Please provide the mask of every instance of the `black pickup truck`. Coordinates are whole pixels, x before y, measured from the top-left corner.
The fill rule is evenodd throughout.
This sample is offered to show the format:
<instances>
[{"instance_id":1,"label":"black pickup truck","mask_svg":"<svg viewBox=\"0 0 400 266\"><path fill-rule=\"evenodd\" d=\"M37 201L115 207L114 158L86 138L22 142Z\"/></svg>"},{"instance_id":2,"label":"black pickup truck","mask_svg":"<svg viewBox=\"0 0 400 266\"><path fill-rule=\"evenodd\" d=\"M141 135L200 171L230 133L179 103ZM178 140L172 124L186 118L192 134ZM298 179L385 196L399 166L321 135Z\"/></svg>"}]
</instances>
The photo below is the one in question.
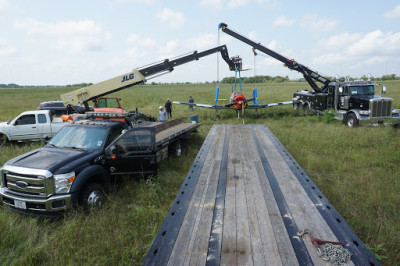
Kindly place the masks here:
<instances>
[{"instance_id":1,"label":"black pickup truck","mask_svg":"<svg viewBox=\"0 0 400 266\"><path fill-rule=\"evenodd\" d=\"M104 197L104 193L110 189L119 175L156 174L158 163L168 156L168 149L173 150L179 154L182 140L197 129L201 124L184 123L185 118L169 121L165 123L155 122L143 123L139 125L134 125L122 119L114 118L121 121L96 119L77 121L65 126L42 148L34 150L6 162L0 170L1 178L0 196L3 202L12 210L23 213L51 217L60 215L64 211L74 206L88 207L92 205L100 205Z\"/></svg>"}]
</instances>

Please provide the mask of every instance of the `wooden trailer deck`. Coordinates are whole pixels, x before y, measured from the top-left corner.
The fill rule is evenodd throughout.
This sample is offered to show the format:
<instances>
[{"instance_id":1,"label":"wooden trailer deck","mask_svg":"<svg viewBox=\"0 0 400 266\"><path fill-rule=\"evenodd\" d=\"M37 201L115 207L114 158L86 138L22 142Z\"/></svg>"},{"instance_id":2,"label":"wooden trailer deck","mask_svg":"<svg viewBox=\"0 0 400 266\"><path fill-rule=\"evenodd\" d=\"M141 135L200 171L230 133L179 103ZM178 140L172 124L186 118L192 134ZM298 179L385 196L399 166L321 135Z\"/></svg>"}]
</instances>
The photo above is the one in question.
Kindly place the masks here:
<instances>
[{"instance_id":1,"label":"wooden trailer deck","mask_svg":"<svg viewBox=\"0 0 400 266\"><path fill-rule=\"evenodd\" d=\"M172 206L143 263L145 265L303 265L330 265L320 258L310 240L309 234L299 238L296 233L307 228L315 238L344 243L346 248L353 254L347 265L380 265L313 182L282 145L264 125L214 125L210 131L193 164Z\"/></svg>"}]
</instances>

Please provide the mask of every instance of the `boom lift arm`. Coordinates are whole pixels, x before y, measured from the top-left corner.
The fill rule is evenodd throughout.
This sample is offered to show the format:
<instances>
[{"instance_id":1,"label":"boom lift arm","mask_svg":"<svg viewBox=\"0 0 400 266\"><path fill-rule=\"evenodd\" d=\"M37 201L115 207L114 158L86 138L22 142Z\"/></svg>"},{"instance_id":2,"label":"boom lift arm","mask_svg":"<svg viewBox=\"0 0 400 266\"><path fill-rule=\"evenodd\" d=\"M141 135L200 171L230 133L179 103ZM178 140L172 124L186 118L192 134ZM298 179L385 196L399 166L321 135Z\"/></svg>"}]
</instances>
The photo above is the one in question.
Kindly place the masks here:
<instances>
[{"instance_id":1,"label":"boom lift arm","mask_svg":"<svg viewBox=\"0 0 400 266\"><path fill-rule=\"evenodd\" d=\"M295 70L301 73L310 85L314 91L318 93L322 92L326 92L328 84L332 81L327 78L314 71L303 65L298 63L294 59L291 60L271 50L266 47L247 38L235 32L228 28L228 25L224 23L220 23L219 28L224 32L241 41L246 43L256 49L284 63L284 66L292 70ZM321 82L323 84L320 88L315 81Z\"/></svg>"},{"instance_id":2,"label":"boom lift arm","mask_svg":"<svg viewBox=\"0 0 400 266\"><path fill-rule=\"evenodd\" d=\"M234 71L237 65L241 60L237 57L230 58L228 52L226 45L223 45L201 52L194 51L194 52L177 58L172 60L166 59L162 62L156 63L137 69L133 69L133 71L123 75L86 87L67 93L61 95L62 100L66 106L70 105L74 106L75 105L81 104L85 105L86 110L89 110L88 102L99 97L136 85L145 83L147 78L159 74L167 73L173 71L175 67L201 58L215 53L220 52L222 57L229 66L230 70Z\"/></svg>"}]
</instances>

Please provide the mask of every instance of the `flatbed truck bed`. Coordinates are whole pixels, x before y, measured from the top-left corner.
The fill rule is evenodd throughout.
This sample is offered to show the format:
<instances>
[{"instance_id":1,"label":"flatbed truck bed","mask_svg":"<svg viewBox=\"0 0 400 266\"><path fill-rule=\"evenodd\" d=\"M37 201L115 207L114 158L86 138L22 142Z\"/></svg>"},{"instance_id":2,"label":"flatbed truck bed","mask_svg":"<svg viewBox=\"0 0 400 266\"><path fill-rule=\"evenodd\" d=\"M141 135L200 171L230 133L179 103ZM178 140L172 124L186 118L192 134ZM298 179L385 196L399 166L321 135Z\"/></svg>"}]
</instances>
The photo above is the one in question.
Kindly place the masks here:
<instances>
[{"instance_id":1,"label":"flatbed truck bed","mask_svg":"<svg viewBox=\"0 0 400 266\"><path fill-rule=\"evenodd\" d=\"M298 232L309 229L313 237L328 241L341 242L352 255L345 265L380 265L375 258L309 177L272 133L263 125L214 125L210 131L178 193L142 265L322 265L330 265L318 255L308 235L298 237Z\"/></svg>"}]
</instances>

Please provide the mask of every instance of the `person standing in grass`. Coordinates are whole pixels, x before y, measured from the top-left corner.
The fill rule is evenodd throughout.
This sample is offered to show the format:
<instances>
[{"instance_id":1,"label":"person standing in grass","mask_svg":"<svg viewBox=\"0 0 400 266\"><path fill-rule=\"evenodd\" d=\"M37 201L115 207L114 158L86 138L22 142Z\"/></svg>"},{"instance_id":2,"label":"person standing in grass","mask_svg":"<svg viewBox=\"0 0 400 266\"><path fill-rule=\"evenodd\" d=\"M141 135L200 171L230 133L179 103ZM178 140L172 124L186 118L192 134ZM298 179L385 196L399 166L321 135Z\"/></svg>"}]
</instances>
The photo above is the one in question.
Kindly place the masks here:
<instances>
[{"instance_id":1,"label":"person standing in grass","mask_svg":"<svg viewBox=\"0 0 400 266\"><path fill-rule=\"evenodd\" d=\"M163 107L164 106L160 106L159 109L160 110L159 113L159 122L166 122L168 118L168 116L166 112Z\"/></svg>"},{"instance_id":2,"label":"person standing in grass","mask_svg":"<svg viewBox=\"0 0 400 266\"><path fill-rule=\"evenodd\" d=\"M191 95L188 100L188 103L194 103L194 100ZM193 111L193 106L191 105L189 105L189 110L192 111Z\"/></svg>"},{"instance_id":3,"label":"person standing in grass","mask_svg":"<svg viewBox=\"0 0 400 266\"><path fill-rule=\"evenodd\" d=\"M172 105L169 99L167 99L167 102L165 104L165 109L168 115L169 120L171 117L172 119Z\"/></svg>"}]
</instances>

